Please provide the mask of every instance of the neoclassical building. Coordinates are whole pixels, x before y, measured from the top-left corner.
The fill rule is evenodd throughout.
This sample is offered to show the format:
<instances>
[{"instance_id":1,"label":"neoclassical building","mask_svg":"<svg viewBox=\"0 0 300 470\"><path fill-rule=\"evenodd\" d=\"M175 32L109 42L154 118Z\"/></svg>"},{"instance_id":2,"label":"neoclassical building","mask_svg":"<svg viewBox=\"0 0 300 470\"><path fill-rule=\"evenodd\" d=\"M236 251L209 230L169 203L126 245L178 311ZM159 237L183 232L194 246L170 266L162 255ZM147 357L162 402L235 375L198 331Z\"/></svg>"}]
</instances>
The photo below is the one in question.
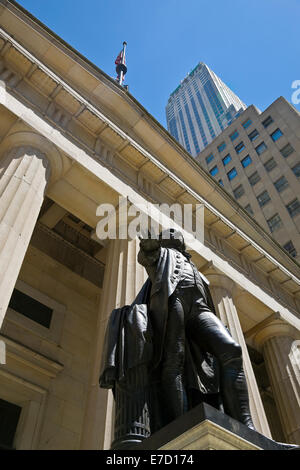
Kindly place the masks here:
<instances>
[{"instance_id":1,"label":"neoclassical building","mask_svg":"<svg viewBox=\"0 0 300 470\"><path fill-rule=\"evenodd\" d=\"M242 347L254 422L259 432L282 442L300 443L300 413L299 316L300 304L299 265L253 219L170 135L126 90L88 61L13 1L0 0L0 252L1 350L6 349L6 360L0 364L0 417L0 443L2 448L29 449L108 449L112 438L113 399L111 393L99 388L98 381L105 327L112 308L131 303L146 278L146 273L137 262L138 240L125 240L102 242L96 237L97 207L103 203L111 203L118 211L119 197L127 197L131 204L204 204L205 230L204 243L195 243L192 253L194 262L209 280L219 316ZM223 434L223 448L235 448L229 435Z\"/></svg>"}]
</instances>

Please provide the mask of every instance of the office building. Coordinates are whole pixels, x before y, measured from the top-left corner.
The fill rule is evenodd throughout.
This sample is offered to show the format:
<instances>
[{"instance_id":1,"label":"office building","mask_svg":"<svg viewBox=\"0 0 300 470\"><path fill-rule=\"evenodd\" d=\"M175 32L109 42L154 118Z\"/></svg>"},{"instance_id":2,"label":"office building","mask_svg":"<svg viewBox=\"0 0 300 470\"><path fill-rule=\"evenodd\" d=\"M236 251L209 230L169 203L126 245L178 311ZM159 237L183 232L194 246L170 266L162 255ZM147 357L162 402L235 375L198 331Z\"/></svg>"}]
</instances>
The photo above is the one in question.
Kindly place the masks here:
<instances>
[{"instance_id":1,"label":"office building","mask_svg":"<svg viewBox=\"0 0 300 470\"><path fill-rule=\"evenodd\" d=\"M200 163L239 203L288 253L298 261L300 260L300 113L281 96L262 113L254 106L250 106L208 146L196 158Z\"/></svg>"},{"instance_id":2,"label":"office building","mask_svg":"<svg viewBox=\"0 0 300 470\"><path fill-rule=\"evenodd\" d=\"M232 90L205 64L200 62L188 75L175 90L170 96L166 108L166 114L168 130L175 139L194 157L201 151L233 121L246 106Z\"/></svg>"}]
</instances>

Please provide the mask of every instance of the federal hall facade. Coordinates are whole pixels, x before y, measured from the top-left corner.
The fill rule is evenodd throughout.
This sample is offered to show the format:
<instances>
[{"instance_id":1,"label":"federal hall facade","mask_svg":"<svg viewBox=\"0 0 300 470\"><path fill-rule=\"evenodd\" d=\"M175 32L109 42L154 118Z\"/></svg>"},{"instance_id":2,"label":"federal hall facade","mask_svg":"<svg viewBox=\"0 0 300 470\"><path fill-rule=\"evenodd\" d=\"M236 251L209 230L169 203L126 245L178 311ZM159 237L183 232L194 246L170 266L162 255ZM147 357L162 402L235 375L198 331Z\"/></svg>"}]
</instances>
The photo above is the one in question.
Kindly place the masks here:
<instances>
[{"instance_id":1,"label":"federal hall facade","mask_svg":"<svg viewBox=\"0 0 300 470\"><path fill-rule=\"evenodd\" d=\"M145 270L137 263L138 240L112 240L100 243L95 232L98 221L97 208L101 203L111 203L118 209L119 196L127 197L131 204L156 203L205 204L205 241L193 246L192 257L198 268L209 280L218 314L243 349L253 419L258 432L282 442L300 443L300 349L299 317L300 303L299 266L248 214L168 133L130 94L12 1L0 0L0 238L1 346L6 348L6 363L0 364L0 411L3 418L0 427L1 447L20 449L108 449L112 438L113 397L111 393L99 388L98 382L105 326L112 309L132 302L146 278ZM203 433L197 445L191 440L178 448L247 448L247 442L237 445L233 435L212 426L208 434Z\"/></svg>"}]
</instances>

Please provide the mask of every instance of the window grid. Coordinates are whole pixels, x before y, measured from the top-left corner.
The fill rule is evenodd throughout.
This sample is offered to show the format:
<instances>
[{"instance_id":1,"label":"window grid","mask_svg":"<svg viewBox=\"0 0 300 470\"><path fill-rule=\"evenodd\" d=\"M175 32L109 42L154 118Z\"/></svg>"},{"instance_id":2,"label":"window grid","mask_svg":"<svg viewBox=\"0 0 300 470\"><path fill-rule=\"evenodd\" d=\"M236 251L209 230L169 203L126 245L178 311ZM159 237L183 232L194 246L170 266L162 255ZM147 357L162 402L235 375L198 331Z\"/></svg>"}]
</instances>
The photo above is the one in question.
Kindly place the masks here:
<instances>
[{"instance_id":1,"label":"window grid","mask_svg":"<svg viewBox=\"0 0 300 470\"><path fill-rule=\"evenodd\" d=\"M292 166L292 170L296 177L299 178L300 176L300 163L297 163L293 168Z\"/></svg>"},{"instance_id":2,"label":"window grid","mask_svg":"<svg viewBox=\"0 0 300 470\"><path fill-rule=\"evenodd\" d=\"M243 128L246 129L252 124L252 120L251 119L247 119L244 123L242 123Z\"/></svg>"},{"instance_id":3,"label":"window grid","mask_svg":"<svg viewBox=\"0 0 300 470\"><path fill-rule=\"evenodd\" d=\"M261 207L265 206L271 199L267 190L266 190L257 196L257 200L260 206Z\"/></svg>"},{"instance_id":4,"label":"window grid","mask_svg":"<svg viewBox=\"0 0 300 470\"><path fill-rule=\"evenodd\" d=\"M274 122L271 116L268 116L262 123L265 128L267 128L270 124Z\"/></svg>"},{"instance_id":5,"label":"window grid","mask_svg":"<svg viewBox=\"0 0 300 470\"><path fill-rule=\"evenodd\" d=\"M291 241L287 242L284 246L283 244L283 248L293 257L296 257L297 256L297 252L292 242L293 241Z\"/></svg>"},{"instance_id":6,"label":"window grid","mask_svg":"<svg viewBox=\"0 0 300 470\"><path fill-rule=\"evenodd\" d=\"M215 165L210 171L210 173L212 176L216 175L219 171L217 165Z\"/></svg>"},{"instance_id":7,"label":"window grid","mask_svg":"<svg viewBox=\"0 0 300 470\"><path fill-rule=\"evenodd\" d=\"M281 149L280 152L284 158L287 158L290 154L294 152L294 150L292 146L289 143Z\"/></svg>"},{"instance_id":8,"label":"window grid","mask_svg":"<svg viewBox=\"0 0 300 470\"><path fill-rule=\"evenodd\" d=\"M280 216L277 214L276 214L269 219L267 221L270 231L273 232L278 229L282 226L282 222Z\"/></svg>"},{"instance_id":9,"label":"window grid","mask_svg":"<svg viewBox=\"0 0 300 470\"><path fill-rule=\"evenodd\" d=\"M259 131L258 133L257 129L254 129L248 136L248 137L250 141L254 141L259 135Z\"/></svg>"},{"instance_id":10,"label":"window grid","mask_svg":"<svg viewBox=\"0 0 300 470\"><path fill-rule=\"evenodd\" d=\"M249 182L251 186L253 186L259 181L260 181L261 178L258 172L256 170L253 174L248 177Z\"/></svg>"},{"instance_id":11,"label":"window grid","mask_svg":"<svg viewBox=\"0 0 300 470\"><path fill-rule=\"evenodd\" d=\"M270 135L273 141L275 142L283 135L282 131L278 128Z\"/></svg>"},{"instance_id":12,"label":"window grid","mask_svg":"<svg viewBox=\"0 0 300 470\"><path fill-rule=\"evenodd\" d=\"M209 164L214 158L213 154L210 154L210 155L206 157L206 163Z\"/></svg>"},{"instance_id":13,"label":"window grid","mask_svg":"<svg viewBox=\"0 0 300 470\"><path fill-rule=\"evenodd\" d=\"M237 154L241 153L243 150L244 148L245 150L245 146L243 142L243 141L239 143L235 148Z\"/></svg>"},{"instance_id":14,"label":"window grid","mask_svg":"<svg viewBox=\"0 0 300 470\"><path fill-rule=\"evenodd\" d=\"M243 168L245 168L251 164L252 162L252 160L250 156L248 154L246 157L241 160L241 165L242 163Z\"/></svg>"},{"instance_id":15,"label":"window grid","mask_svg":"<svg viewBox=\"0 0 300 470\"><path fill-rule=\"evenodd\" d=\"M296 198L286 206L287 209L289 213L292 218L299 214L300 212L300 204L298 199Z\"/></svg>"},{"instance_id":16,"label":"window grid","mask_svg":"<svg viewBox=\"0 0 300 470\"><path fill-rule=\"evenodd\" d=\"M226 143L224 142L222 143L217 147L220 154L226 147Z\"/></svg>"},{"instance_id":17,"label":"window grid","mask_svg":"<svg viewBox=\"0 0 300 470\"><path fill-rule=\"evenodd\" d=\"M277 164L273 157L267 161L264 165L265 169L269 172L277 166Z\"/></svg>"},{"instance_id":18,"label":"window grid","mask_svg":"<svg viewBox=\"0 0 300 470\"><path fill-rule=\"evenodd\" d=\"M229 137L230 137L231 141L234 141L239 135L238 131L237 130L233 132Z\"/></svg>"},{"instance_id":19,"label":"window grid","mask_svg":"<svg viewBox=\"0 0 300 470\"><path fill-rule=\"evenodd\" d=\"M265 143L263 141L262 143L258 145L255 149L258 155L260 155L266 151L267 147Z\"/></svg>"},{"instance_id":20,"label":"window grid","mask_svg":"<svg viewBox=\"0 0 300 470\"><path fill-rule=\"evenodd\" d=\"M53 311L52 309L33 298L15 288L10 300L9 307L19 313L41 325L44 327L49 328L51 323Z\"/></svg>"},{"instance_id":21,"label":"window grid","mask_svg":"<svg viewBox=\"0 0 300 470\"><path fill-rule=\"evenodd\" d=\"M237 175L237 171L235 167L231 169L227 174L227 176L229 180L230 181L236 177Z\"/></svg>"},{"instance_id":22,"label":"window grid","mask_svg":"<svg viewBox=\"0 0 300 470\"><path fill-rule=\"evenodd\" d=\"M239 199L245 192L243 185L242 184L240 185L236 188L233 191L234 197L237 199Z\"/></svg>"},{"instance_id":23,"label":"window grid","mask_svg":"<svg viewBox=\"0 0 300 470\"><path fill-rule=\"evenodd\" d=\"M222 160L224 166L226 166L232 159L230 154L227 154Z\"/></svg>"},{"instance_id":24,"label":"window grid","mask_svg":"<svg viewBox=\"0 0 300 470\"><path fill-rule=\"evenodd\" d=\"M245 209L249 214L253 215L253 211L251 206L249 203L246 207L245 205Z\"/></svg>"},{"instance_id":25,"label":"window grid","mask_svg":"<svg viewBox=\"0 0 300 470\"><path fill-rule=\"evenodd\" d=\"M289 186L287 179L283 176L278 179L278 180L274 182L274 185L278 192L281 192Z\"/></svg>"}]
</instances>

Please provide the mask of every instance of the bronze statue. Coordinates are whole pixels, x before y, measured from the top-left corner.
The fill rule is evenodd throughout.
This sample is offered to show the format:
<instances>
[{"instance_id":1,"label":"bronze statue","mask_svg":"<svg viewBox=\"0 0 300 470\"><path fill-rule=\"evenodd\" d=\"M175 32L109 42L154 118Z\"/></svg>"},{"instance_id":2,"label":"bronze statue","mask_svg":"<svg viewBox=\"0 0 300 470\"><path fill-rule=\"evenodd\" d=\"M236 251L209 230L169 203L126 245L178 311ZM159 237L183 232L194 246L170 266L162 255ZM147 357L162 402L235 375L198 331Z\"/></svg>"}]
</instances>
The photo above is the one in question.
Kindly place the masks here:
<instances>
[{"instance_id":1,"label":"bronze statue","mask_svg":"<svg viewBox=\"0 0 300 470\"><path fill-rule=\"evenodd\" d=\"M249 408L249 401L246 381L243 369L241 348L234 340L216 315L206 279L197 269L191 261L191 257L187 252L182 234L174 229L161 232L159 239L141 239L138 262L146 268L149 277L132 305L123 307L112 312L107 329L103 357L100 386L113 389L116 405L115 440L111 448L118 449L132 448L154 432L175 419L201 402L209 403L254 430Z\"/></svg>"}]
</instances>

